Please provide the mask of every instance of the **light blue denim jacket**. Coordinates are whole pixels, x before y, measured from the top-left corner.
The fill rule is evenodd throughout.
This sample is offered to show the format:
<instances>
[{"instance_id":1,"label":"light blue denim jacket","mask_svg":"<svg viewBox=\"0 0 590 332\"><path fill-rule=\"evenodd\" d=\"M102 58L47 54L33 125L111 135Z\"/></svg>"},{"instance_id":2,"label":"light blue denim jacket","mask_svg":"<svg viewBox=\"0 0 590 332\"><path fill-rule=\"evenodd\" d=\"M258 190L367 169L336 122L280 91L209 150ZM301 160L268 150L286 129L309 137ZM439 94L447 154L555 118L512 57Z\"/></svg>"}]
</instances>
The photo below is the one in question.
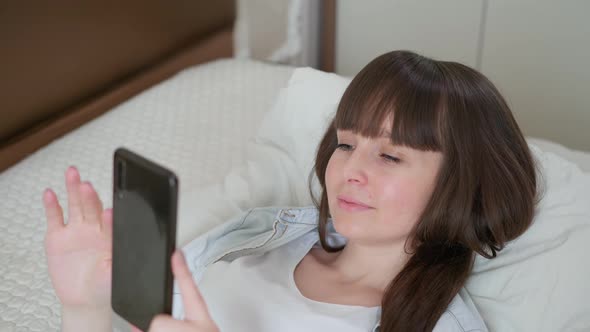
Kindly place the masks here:
<instances>
[{"instance_id":1,"label":"light blue denim jacket","mask_svg":"<svg viewBox=\"0 0 590 332\"><path fill-rule=\"evenodd\" d=\"M187 262L195 280L198 284L202 278L204 272L208 266L220 260L231 262L235 259L243 256L255 254L262 254L296 239L310 232L317 232L318 222L318 211L314 206L299 208L280 208L276 207L254 208L218 226L187 244L183 249ZM460 327L449 329L445 328L440 331L487 331L484 325L483 329L475 328L473 322L459 322L460 318L466 316L464 312L454 313L450 312L451 316L446 321L452 321L453 326ZM337 246L345 243L346 239L335 231L330 221L327 226L327 241L330 245ZM380 325L378 321L371 331L378 332ZM174 297L179 296L176 287Z\"/></svg>"}]
</instances>

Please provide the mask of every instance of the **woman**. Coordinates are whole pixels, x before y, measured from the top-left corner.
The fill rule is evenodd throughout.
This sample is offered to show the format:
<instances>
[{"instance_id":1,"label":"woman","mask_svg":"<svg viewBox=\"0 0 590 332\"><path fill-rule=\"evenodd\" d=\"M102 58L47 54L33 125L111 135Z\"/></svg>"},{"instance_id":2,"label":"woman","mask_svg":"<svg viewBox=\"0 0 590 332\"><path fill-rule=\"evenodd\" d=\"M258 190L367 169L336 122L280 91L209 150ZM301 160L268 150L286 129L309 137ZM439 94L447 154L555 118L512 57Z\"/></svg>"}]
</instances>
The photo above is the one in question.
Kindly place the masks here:
<instances>
[{"instance_id":1,"label":"woman","mask_svg":"<svg viewBox=\"0 0 590 332\"><path fill-rule=\"evenodd\" d=\"M437 61L406 51L395 51L380 56L367 65L352 81L340 101L337 112L317 150L315 172L322 189L315 207L285 210L269 208L256 209L209 232L184 248L203 297L198 290L180 252L174 255L172 268L182 294L185 320L175 320L168 316L158 316L152 322L150 331L269 331L273 330L404 331L486 331L485 325L471 301L460 293L470 273L475 253L492 259L505 243L521 235L531 223L536 200L535 166L526 142L505 101L490 81L476 71L458 63ZM48 223L46 246L50 276L62 306L63 331L86 330L107 331L110 326L110 248L112 220L110 209L105 211L90 183L81 183L77 171L71 167L66 173L70 222L64 227L63 215L55 194L49 189L43 194Z\"/></svg>"}]
</instances>

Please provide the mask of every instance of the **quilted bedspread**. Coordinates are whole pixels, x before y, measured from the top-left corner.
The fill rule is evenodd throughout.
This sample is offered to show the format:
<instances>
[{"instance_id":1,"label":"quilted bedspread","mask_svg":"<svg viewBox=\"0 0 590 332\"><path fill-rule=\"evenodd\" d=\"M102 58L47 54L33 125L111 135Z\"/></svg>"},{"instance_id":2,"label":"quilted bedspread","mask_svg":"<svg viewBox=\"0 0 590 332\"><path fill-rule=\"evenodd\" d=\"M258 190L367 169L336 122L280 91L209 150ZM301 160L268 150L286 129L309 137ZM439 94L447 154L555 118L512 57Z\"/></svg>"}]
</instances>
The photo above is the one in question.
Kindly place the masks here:
<instances>
[{"instance_id":1,"label":"quilted bedspread","mask_svg":"<svg viewBox=\"0 0 590 332\"><path fill-rule=\"evenodd\" d=\"M220 180L231 168L245 161L244 142L253 136L264 113L270 108L279 89L285 85L293 69L288 67L243 60L228 59L190 68L116 107L102 116L50 144L0 175L0 331L58 331L60 324L60 307L48 276L43 247L44 234L46 227L41 198L43 189L50 187L55 190L66 212L64 172L69 165L77 165L83 179L92 182L106 207L112 206L112 154L117 147L124 146L172 169L179 175L180 193Z\"/></svg>"}]
</instances>

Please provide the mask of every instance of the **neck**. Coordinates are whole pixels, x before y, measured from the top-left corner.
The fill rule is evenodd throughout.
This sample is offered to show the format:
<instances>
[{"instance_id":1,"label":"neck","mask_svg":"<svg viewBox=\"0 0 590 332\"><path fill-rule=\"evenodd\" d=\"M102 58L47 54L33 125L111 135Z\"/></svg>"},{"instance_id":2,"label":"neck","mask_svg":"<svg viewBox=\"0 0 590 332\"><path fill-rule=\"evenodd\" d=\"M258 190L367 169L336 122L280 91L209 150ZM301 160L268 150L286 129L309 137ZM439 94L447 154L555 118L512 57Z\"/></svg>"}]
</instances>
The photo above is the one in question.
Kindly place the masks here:
<instances>
[{"instance_id":1,"label":"neck","mask_svg":"<svg viewBox=\"0 0 590 332\"><path fill-rule=\"evenodd\" d=\"M341 252L335 253L333 259L326 265L330 268L334 270L343 284L349 284L374 290L379 292L384 293L387 287L401 270L410 257L404 250L404 243L381 245L362 243L358 243L349 241Z\"/></svg>"}]
</instances>

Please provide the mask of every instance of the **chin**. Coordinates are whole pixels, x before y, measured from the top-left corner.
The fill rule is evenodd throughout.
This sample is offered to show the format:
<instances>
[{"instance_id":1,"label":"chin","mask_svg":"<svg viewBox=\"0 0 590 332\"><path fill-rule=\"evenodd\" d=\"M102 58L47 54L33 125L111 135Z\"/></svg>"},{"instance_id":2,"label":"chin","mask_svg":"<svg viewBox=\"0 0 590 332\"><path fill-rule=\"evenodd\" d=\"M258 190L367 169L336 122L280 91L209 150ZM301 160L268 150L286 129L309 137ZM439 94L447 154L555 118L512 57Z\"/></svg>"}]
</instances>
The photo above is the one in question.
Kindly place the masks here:
<instances>
[{"instance_id":1,"label":"chin","mask_svg":"<svg viewBox=\"0 0 590 332\"><path fill-rule=\"evenodd\" d=\"M333 224L336 231L343 236L349 239L356 238L361 238L368 234L366 232L373 228L370 226L372 218L368 215L362 216L358 213L351 213L344 211L336 210L332 215Z\"/></svg>"}]
</instances>

